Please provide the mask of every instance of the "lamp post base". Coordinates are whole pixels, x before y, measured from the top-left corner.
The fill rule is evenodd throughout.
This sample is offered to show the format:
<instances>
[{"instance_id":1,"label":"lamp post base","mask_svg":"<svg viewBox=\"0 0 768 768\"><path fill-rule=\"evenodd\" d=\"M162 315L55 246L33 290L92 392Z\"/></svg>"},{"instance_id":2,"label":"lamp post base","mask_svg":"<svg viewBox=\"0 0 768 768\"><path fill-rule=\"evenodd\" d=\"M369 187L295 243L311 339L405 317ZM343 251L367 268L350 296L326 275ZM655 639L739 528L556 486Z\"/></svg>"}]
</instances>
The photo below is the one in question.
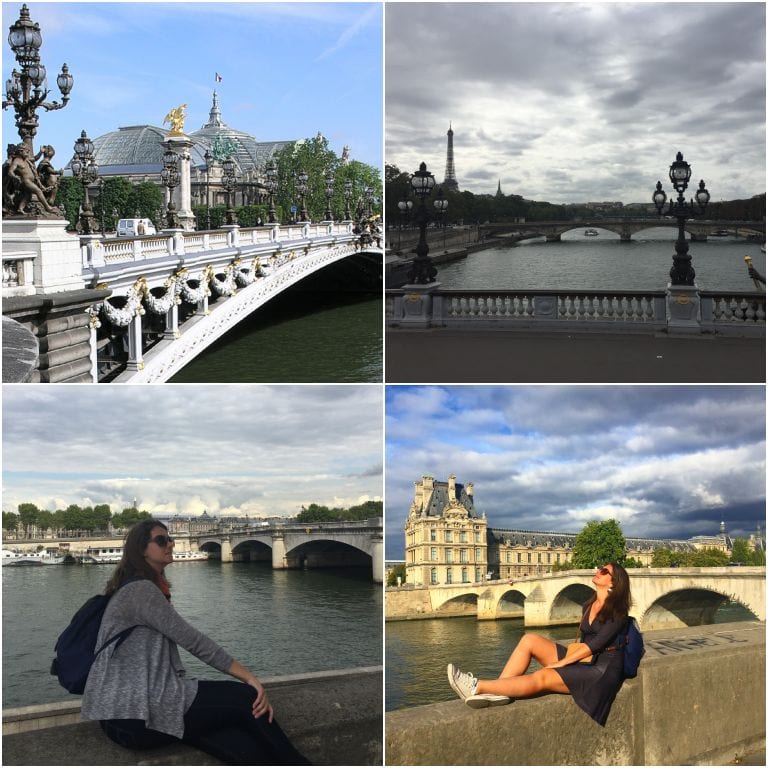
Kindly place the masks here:
<instances>
[{"instance_id":1,"label":"lamp post base","mask_svg":"<svg viewBox=\"0 0 768 768\"><path fill-rule=\"evenodd\" d=\"M426 284L407 284L403 286L404 295L396 297L395 304L395 316L398 320L399 326L403 328L423 329L442 324L442 299L433 297L432 293L440 287L439 281Z\"/></svg>"},{"instance_id":2,"label":"lamp post base","mask_svg":"<svg viewBox=\"0 0 768 768\"><path fill-rule=\"evenodd\" d=\"M668 283L666 293L667 319L667 328L670 333L700 333L700 298L698 288L695 284L693 286Z\"/></svg>"}]
</instances>

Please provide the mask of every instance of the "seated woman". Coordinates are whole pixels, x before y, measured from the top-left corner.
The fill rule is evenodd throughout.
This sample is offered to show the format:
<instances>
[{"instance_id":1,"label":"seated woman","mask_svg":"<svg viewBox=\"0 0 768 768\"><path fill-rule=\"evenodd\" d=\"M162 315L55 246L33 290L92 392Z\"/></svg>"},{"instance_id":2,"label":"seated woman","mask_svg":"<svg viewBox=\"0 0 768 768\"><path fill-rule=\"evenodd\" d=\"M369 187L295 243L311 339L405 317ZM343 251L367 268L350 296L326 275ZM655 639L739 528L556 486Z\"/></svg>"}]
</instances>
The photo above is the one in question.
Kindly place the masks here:
<instances>
[{"instance_id":1,"label":"seated woman","mask_svg":"<svg viewBox=\"0 0 768 768\"><path fill-rule=\"evenodd\" d=\"M583 616L579 626L581 640L566 647L546 638L530 633L525 634L512 653L497 680L479 680L459 670L452 664L448 665L448 680L453 689L470 707L477 708L509 703L513 698L528 698L544 693L570 694L581 708L601 725L605 725L613 701L624 680L623 663L623 649L616 646L617 637L624 627L631 602L629 577L624 567L612 562L597 570L592 580L597 593L583 605ZM532 674L525 674L533 658L543 667Z\"/></svg>"},{"instance_id":2,"label":"seated woman","mask_svg":"<svg viewBox=\"0 0 768 768\"><path fill-rule=\"evenodd\" d=\"M124 630L136 626L125 640L97 655L87 679L82 706L83 719L100 719L103 730L115 742L129 749L155 748L179 740L201 749L229 765L305 765L309 762L293 747L273 717L273 709L260 680L213 641L186 622L172 607L170 588L163 571L173 560L173 542L165 525L152 519L139 522L127 534L122 559L106 586L106 594L112 595L103 617L97 642L97 647ZM211 666L242 681L200 681L186 677L177 644Z\"/></svg>"}]
</instances>

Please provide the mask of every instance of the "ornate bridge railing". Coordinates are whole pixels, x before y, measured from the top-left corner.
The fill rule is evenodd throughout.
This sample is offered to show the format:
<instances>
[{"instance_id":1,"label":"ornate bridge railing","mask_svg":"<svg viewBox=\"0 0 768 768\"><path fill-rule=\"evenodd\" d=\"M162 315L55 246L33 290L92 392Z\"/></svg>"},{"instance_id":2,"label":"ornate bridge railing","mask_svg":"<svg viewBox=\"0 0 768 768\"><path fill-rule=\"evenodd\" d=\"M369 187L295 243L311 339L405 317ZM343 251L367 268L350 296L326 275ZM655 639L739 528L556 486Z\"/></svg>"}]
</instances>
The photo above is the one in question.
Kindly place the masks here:
<instances>
[{"instance_id":1,"label":"ornate bridge railing","mask_svg":"<svg viewBox=\"0 0 768 768\"><path fill-rule=\"evenodd\" d=\"M528 328L575 330L580 331L650 332L666 329L670 321L669 298L667 291L560 291L528 290L522 291L464 290L454 289L410 292L405 289L386 290L386 321L388 326L407 329L432 327L501 329ZM701 331L757 336L765 334L765 294L728 292L701 291L697 295L700 310L695 318Z\"/></svg>"}]
</instances>

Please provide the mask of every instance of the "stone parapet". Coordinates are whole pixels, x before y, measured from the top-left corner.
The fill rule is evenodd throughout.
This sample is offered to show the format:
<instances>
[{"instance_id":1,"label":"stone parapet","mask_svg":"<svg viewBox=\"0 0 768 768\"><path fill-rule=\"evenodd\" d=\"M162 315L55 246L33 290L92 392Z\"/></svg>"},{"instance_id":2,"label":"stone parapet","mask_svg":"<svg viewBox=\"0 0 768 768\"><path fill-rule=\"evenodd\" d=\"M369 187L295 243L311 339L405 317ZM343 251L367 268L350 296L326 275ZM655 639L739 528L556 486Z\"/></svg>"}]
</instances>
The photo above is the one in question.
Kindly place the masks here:
<instances>
[{"instance_id":1,"label":"stone parapet","mask_svg":"<svg viewBox=\"0 0 768 768\"><path fill-rule=\"evenodd\" d=\"M386 713L386 764L390 765L720 765L736 761L743 755L765 747L765 622L741 622L645 632L646 652L637 679L624 682L604 728L595 723L567 696L550 695L483 710L472 710L456 700Z\"/></svg>"},{"instance_id":2,"label":"stone parapet","mask_svg":"<svg viewBox=\"0 0 768 768\"><path fill-rule=\"evenodd\" d=\"M382 765L382 667L361 668L263 679L281 726L296 746L315 765ZM3 765L217 765L222 764L208 755L181 743L158 749L139 752L120 748L104 735L97 722L81 722L79 699L71 702L3 710Z\"/></svg>"}]
</instances>

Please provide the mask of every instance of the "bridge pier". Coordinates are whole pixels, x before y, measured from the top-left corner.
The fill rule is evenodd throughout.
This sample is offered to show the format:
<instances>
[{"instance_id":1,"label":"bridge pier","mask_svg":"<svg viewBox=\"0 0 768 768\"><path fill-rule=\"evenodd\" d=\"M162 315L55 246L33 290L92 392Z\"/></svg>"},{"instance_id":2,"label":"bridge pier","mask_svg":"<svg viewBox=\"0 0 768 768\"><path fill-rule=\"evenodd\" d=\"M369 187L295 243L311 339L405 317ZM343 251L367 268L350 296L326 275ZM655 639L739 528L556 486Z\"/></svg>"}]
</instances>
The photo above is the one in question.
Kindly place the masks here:
<instances>
[{"instance_id":1,"label":"bridge pier","mask_svg":"<svg viewBox=\"0 0 768 768\"><path fill-rule=\"evenodd\" d=\"M561 233L556 233L558 234L546 234L546 242L561 242Z\"/></svg>"},{"instance_id":2,"label":"bridge pier","mask_svg":"<svg viewBox=\"0 0 768 768\"><path fill-rule=\"evenodd\" d=\"M231 540L228 538L222 538L221 543L221 563L234 561L232 550Z\"/></svg>"},{"instance_id":3,"label":"bridge pier","mask_svg":"<svg viewBox=\"0 0 768 768\"><path fill-rule=\"evenodd\" d=\"M286 557L286 552L284 538L282 534L276 534L272 536L272 568L276 570L287 568Z\"/></svg>"},{"instance_id":4,"label":"bridge pier","mask_svg":"<svg viewBox=\"0 0 768 768\"><path fill-rule=\"evenodd\" d=\"M380 535L373 537L372 554L372 580L376 583L383 583L384 567L384 560L383 541Z\"/></svg>"}]
</instances>

